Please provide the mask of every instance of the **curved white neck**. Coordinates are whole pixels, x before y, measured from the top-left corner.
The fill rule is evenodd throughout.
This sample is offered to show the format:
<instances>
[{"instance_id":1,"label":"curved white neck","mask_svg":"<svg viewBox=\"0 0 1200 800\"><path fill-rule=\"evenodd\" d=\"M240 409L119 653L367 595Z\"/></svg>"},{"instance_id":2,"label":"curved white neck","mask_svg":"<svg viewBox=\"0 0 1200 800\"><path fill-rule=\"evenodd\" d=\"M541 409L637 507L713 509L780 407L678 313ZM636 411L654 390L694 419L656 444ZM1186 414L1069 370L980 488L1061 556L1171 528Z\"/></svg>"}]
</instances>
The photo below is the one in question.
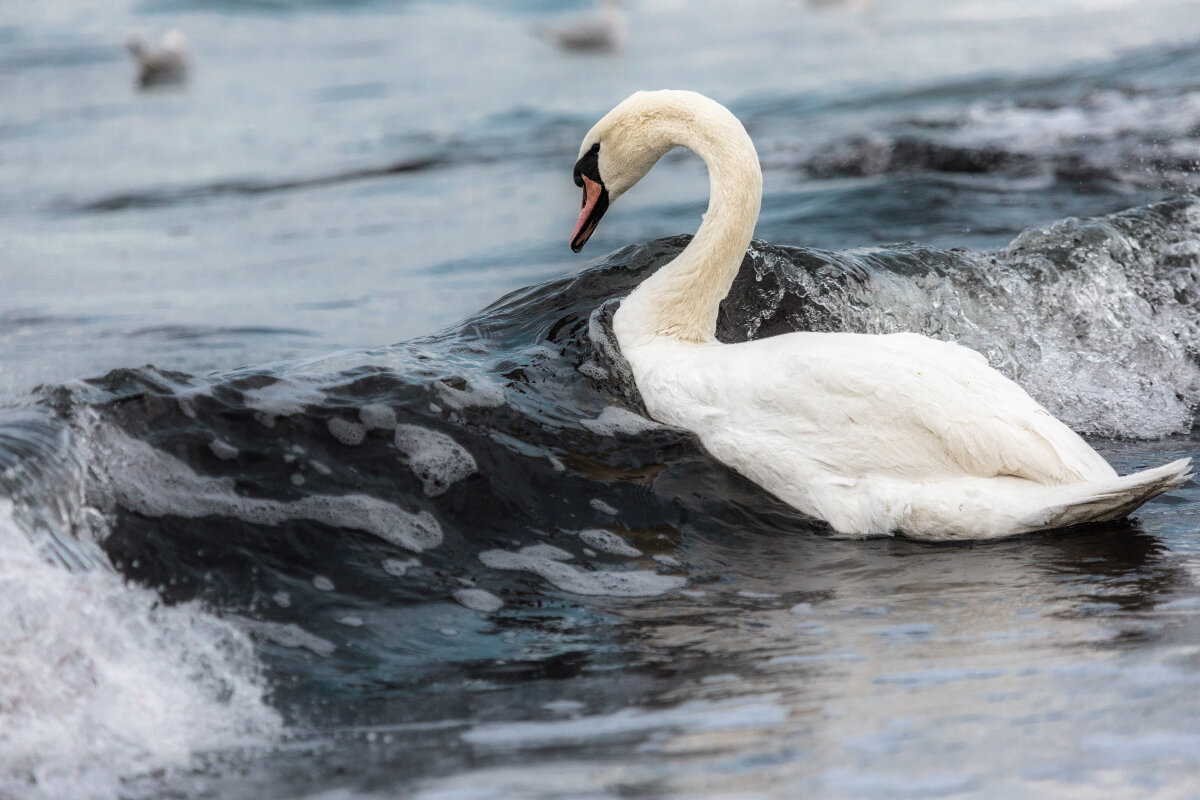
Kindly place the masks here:
<instances>
[{"instance_id":1,"label":"curved white neck","mask_svg":"<svg viewBox=\"0 0 1200 800\"><path fill-rule=\"evenodd\" d=\"M688 147L705 161L710 177L710 202L701 225L692 241L675 259L658 270L623 301L614 320L618 337L624 344L643 344L659 336L694 342L715 341L717 313L736 276L753 235L761 204L762 174L753 144L741 123L724 108L712 102L712 108L688 109L677 117L667 116L661 120L667 140L674 146Z\"/></svg>"}]
</instances>

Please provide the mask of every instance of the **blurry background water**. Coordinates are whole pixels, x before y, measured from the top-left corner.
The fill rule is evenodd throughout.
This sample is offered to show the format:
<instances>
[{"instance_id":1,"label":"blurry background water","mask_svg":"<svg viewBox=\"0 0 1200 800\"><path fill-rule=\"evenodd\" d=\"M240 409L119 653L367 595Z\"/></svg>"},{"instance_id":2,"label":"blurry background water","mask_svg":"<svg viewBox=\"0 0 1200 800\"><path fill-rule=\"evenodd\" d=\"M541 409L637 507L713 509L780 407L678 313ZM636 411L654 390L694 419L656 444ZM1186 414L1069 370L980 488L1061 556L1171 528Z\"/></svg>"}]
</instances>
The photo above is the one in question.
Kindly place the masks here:
<instances>
[{"instance_id":1,"label":"blurry background water","mask_svg":"<svg viewBox=\"0 0 1200 800\"><path fill-rule=\"evenodd\" d=\"M1194 189L1200 152L1200 6L1191 0L866 0L859 2L626 0L626 44L618 53L568 54L535 32L591 4L265 0L16 1L0 4L0 379L3 554L0 558L0 795L493 797L1010 795L1187 797L1200 792L1197 487L1146 507L1140 527L965 548L832 541L709 462L688 438L650 428L603 360L604 320L589 313L626 290L679 242L602 259L609 250L695 229L708 199L703 164L675 153L611 211L591 243L592 282L545 284L583 267L565 246L579 203L569 175L582 134L611 106L637 88L693 88L726 103L748 126L765 169L759 240L843 252L760 250L724 333L744 337L793 328L915 329L971 343L1095 441L1122 471L1194 452L1200 212L1187 200L1091 225L1052 221L1109 214ZM156 37L171 27L187 32L193 65L186 84L139 92L124 40L135 29ZM854 266L870 280L858 289L805 279L811 265ZM606 580L620 557L641 559L631 586ZM334 547L324 535L347 528L378 535ZM379 472L399 454L423 483ZM541 284L488 314L472 314L507 292ZM953 251L998 249L1032 227L997 259ZM372 349L446 328L447 333L398 348ZM388 502L328 504L357 491Z\"/></svg>"},{"instance_id":2,"label":"blurry background water","mask_svg":"<svg viewBox=\"0 0 1200 800\"><path fill-rule=\"evenodd\" d=\"M700 90L730 105L755 136L766 171L766 203L757 235L772 242L836 248L910 239L950 246L995 247L1029 225L1130 207L1188 180L1197 151L1196 8L1191 2L881 2L849 6L763 0L731 7L721 2L631 2L626 50L615 56L571 56L530 34L534 25L589 8L585 3L256 2L236 0L154 0L107 4L10 2L0 12L0 249L3 253L0 390L12 396L34 385L146 362L194 371L395 341L449 324L511 289L578 268L562 245L577 209L569 172L582 131L617 101L636 89L674 87ZM595 255L632 241L693 230L706 203L704 167L694 159L674 158L615 210L592 245ZM138 93L123 41L132 29L158 34L174 26L187 32L195 58L191 81L181 89Z\"/></svg>"}]
</instances>

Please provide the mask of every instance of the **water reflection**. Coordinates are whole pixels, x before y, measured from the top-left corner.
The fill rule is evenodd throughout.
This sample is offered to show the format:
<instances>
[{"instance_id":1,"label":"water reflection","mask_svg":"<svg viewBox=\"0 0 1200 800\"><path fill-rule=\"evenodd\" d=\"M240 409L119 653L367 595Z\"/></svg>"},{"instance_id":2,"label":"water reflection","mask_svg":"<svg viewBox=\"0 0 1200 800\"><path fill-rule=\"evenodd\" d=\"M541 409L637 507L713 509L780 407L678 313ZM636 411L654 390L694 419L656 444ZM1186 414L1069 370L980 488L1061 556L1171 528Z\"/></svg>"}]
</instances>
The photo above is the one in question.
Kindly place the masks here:
<instances>
[{"instance_id":1,"label":"water reflection","mask_svg":"<svg viewBox=\"0 0 1200 800\"><path fill-rule=\"evenodd\" d=\"M1103 781L1105 762L1125 736L1158 743L1138 757L1148 763L1195 740L1195 724L1174 718L1171 697L1200 680L1182 669L1196 651L1178 631L1200 632L1194 619L1175 620L1173 633L1151 610L1175 592L1192 589L1192 580L1157 538L1129 524L973 546L936 547L903 541L846 542L776 530L752 532L708 522L683 528L677 553L692 573L722 576L665 600L607 609L625 621L615 632L630 662L616 666L627 693L572 694L580 702L563 714L534 713L537 723L481 723L463 734L482 770L430 785L430 793L498 781L517 796L552 797L566 779L593 791L617 787L664 796L793 796L805 790L828 796L930 796L1032 780L1079 786ZM641 754L617 767L602 757L616 742ZM497 765L515 758L534 763L517 773ZM1085 700L1089 709L1083 730L1077 704ZM1117 782L1136 780L1136 768Z\"/></svg>"}]
</instances>

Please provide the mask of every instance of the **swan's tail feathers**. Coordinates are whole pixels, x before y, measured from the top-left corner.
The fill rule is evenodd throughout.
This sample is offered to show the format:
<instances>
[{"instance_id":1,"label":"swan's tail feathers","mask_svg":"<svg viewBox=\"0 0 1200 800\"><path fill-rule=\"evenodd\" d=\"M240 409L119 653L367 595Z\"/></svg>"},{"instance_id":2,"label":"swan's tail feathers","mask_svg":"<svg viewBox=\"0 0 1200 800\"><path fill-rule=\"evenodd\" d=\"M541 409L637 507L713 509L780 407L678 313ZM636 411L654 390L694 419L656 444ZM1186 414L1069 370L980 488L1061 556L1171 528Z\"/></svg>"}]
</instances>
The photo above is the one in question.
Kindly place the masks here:
<instances>
[{"instance_id":1,"label":"swan's tail feathers","mask_svg":"<svg viewBox=\"0 0 1200 800\"><path fill-rule=\"evenodd\" d=\"M1181 486L1192 476L1190 459L1185 458L1151 469L1116 478L1058 487L1066 496L1052 506L1044 509L1045 519L1037 523L1036 528L1057 528L1083 524L1123 519L1150 499Z\"/></svg>"}]
</instances>

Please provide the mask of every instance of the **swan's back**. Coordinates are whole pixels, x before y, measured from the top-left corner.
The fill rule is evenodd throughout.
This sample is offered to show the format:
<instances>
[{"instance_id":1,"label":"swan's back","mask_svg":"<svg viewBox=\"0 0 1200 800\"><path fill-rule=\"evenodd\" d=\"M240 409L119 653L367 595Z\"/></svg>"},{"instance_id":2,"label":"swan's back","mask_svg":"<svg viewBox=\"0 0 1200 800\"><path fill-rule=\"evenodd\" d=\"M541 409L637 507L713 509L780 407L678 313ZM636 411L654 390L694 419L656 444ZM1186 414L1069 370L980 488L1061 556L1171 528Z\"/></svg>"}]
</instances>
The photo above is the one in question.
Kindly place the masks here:
<instances>
[{"instance_id":1,"label":"swan's back","mask_svg":"<svg viewBox=\"0 0 1200 800\"><path fill-rule=\"evenodd\" d=\"M724 432L802 432L804 450L836 444L836 453L820 456L827 467L848 475L875 473L907 478L939 475L1012 476L1054 485L1116 476L1111 467L1076 434L1054 418L1016 384L990 367L980 354L963 347L912 334L877 336L837 333L798 333L734 345L647 349L632 360L639 383L649 389L651 412L680 417L700 414L710 420L718 408L729 423Z\"/></svg>"},{"instance_id":2,"label":"swan's back","mask_svg":"<svg viewBox=\"0 0 1200 800\"><path fill-rule=\"evenodd\" d=\"M828 521L840 532L852 535L888 534L898 530L927 538L982 538L1036 529L1040 511L1068 486L1116 480L1116 472L1084 440L1052 416L1016 384L990 367L981 355L964 347L912 334L878 336L838 333L797 333L733 345L696 345L665 340L625 352L652 418L694 431L714 456L798 508Z\"/></svg>"}]
</instances>

